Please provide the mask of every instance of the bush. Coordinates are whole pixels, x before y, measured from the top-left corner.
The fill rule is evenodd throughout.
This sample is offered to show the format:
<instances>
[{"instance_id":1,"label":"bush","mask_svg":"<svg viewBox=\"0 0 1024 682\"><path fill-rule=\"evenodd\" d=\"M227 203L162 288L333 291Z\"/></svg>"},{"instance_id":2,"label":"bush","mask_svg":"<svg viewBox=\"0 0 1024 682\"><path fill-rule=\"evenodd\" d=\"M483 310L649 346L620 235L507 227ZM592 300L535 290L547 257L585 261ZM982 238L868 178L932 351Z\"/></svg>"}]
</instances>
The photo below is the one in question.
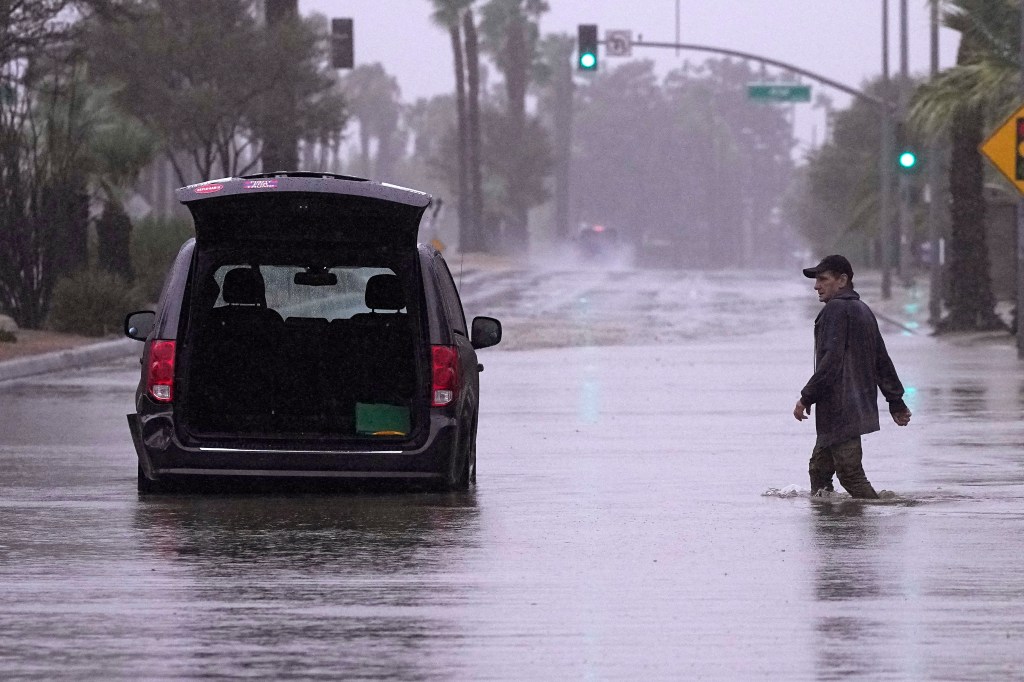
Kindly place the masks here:
<instances>
[{"instance_id":1,"label":"bush","mask_svg":"<svg viewBox=\"0 0 1024 682\"><path fill-rule=\"evenodd\" d=\"M57 331L92 336L102 336L118 332L122 329L124 315L144 307L146 299L139 290L128 285L122 277L102 270L86 270L69 277L59 279L54 289L48 321L51 328Z\"/></svg>"},{"instance_id":2,"label":"bush","mask_svg":"<svg viewBox=\"0 0 1024 682\"><path fill-rule=\"evenodd\" d=\"M157 301L166 274L181 246L186 240L195 235L189 218L147 218L137 222L133 227L131 249L131 256L136 285L145 301L153 303Z\"/></svg>"}]
</instances>

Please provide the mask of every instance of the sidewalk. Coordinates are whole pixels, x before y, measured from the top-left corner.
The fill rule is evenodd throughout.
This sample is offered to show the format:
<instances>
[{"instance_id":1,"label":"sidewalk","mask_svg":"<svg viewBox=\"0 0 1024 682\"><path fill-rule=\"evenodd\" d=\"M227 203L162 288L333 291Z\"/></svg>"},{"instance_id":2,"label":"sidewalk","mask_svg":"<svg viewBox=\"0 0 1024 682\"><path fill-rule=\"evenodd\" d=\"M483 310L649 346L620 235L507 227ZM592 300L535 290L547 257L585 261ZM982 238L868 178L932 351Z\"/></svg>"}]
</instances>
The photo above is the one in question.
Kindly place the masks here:
<instances>
[{"instance_id":1,"label":"sidewalk","mask_svg":"<svg viewBox=\"0 0 1024 682\"><path fill-rule=\"evenodd\" d=\"M0 382L40 374L77 368L130 356L142 352L139 342L124 338L108 337L103 339L35 330L19 330L17 343L0 343ZM856 287L879 319L904 334L927 336L934 332L928 321L929 288L927 278L919 278L911 288L894 282L892 297L886 301L881 298L881 277L879 272L867 272L856 276ZM448 263L453 269L502 271L530 267L508 258L474 253L462 255L452 252ZM942 337L955 345L972 345L978 343L1014 343L1013 336L1003 332L978 332Z\"/></svg>"},{"instance_id":2,"label":"sidewalk","mask_svg":"<svg viewBox=\"0 0 1024 682\"><path fill-rule=\"evenodd\" d=\"M141 351L141 343L125 338L97 338L30 330L17 331L18 342L0 344L0 382L41 374L79 368L130 356Z\"/></svg>"}]
</instances>

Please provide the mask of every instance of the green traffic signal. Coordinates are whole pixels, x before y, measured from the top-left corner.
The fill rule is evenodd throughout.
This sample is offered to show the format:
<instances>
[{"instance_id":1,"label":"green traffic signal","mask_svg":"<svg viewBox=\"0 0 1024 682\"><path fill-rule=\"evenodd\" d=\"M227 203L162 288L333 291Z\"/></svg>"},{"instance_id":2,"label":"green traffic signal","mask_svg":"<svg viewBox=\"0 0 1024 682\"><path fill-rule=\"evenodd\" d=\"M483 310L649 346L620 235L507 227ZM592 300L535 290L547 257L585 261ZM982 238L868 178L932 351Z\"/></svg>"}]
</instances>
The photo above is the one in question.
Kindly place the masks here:
<instances>
[{"instance_id":1,"label":"green traffic signal","mask_svg":"<svg viewBox=\"0 0 1024 682\"><path fill-rule=\"evenodd\" d=\"M577 43L578 51L578 57L577 61L578 69L582 71L596 71L598 67L598 33L596 24L582 24L578 26L578 39Z\"/></svg>"},{"instance_id":2,"label":"green traffic signal","mask_svg":"<svg viewBox=\"0 0 1024 682\"><path fill-rule=\"evenodd\" d=\"M895 160L898 171L905 175L910 175L915 174L920 171L921 161L916 150L916 146L912 137L904 121L897 121L895 126L894 135L896 144L895 148L896 152Z\"/></svg>"}]
</instances>

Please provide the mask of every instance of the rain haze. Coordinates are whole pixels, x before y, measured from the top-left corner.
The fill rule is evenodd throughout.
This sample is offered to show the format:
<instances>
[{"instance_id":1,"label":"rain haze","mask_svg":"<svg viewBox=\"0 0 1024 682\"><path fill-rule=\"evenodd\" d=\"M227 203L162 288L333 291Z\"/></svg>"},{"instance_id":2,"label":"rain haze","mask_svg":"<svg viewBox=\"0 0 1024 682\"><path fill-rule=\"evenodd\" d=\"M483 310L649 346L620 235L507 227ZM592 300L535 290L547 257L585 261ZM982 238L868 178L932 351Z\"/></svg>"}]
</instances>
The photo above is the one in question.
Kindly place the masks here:
<instances>
[{"instance_id":1,"label":"rain haze","mask_svg":"<svg viewBox=\"0 0 1024 682\"><path fill-rule=\"evenodd\" d=\"M867 0L846 3L839 0L729 0L722 2L679 1L679 41L748 52L800 66L855 88L881 72L882 2ZM299 0L300 11L355 19L356 63L382 62L396 78L406 101L452 91L454 83L450 42L447 33L431 20L432 8L423 0L348 0L344 3L309 0ZM632 3L609 0L552 0L540 23L542 31L573 35L580 23L595 23L601 34L607 29L629 29L636 38L654 42L676 42L676 0L640 0ZM926 0L909 0L909 69L914 74L926 73L930 67L929 14ZM823 111L797 107L796 133L806 146L822 139L825 123ZM700 62L706 55L655 48L636 48L634 58L655 60L663 73L684 61ZM940 68L954 64L960 35L943 27L940 31ZM895 74L899 68L898 0L890 0L890 67ZM848 95L816 85L840 106L847 104ZM605 61L612 68L624 60L611 58Z\"/></svg>"},{"instance_id":2,"label":"rain haze","mask_svg":"<svg viewBox=\"0 0 1024 682\"><path fill-rule=\"evenodd\" d=\"M84 13L78 26L0 9L0 492L0 679L719 680L1024 680L1024 368L1016 313L1019 284L1015 147L994 151L1008 178L983 161L978 145L1017 107L1019 12L957 2L985 36L969 69L955 66L963 22L940 30L940 68L957 78L929 78L929 4L908 0L910 82L899 82L899 0L890 0L890 88L881 82L881 0L577 1L469 0L219 0L215 3L122 0L139 11L124 16ZM636 47L628 59L599 48L594 71L581 61L577 26L630 30L635 40L673 42L678 40L782 61L864 91L858 99L773 67L712 53ZM353 19L354 64L333 68L324 17ZM463 90L456 88L453 44L463 61ZM443 27L431 18L437 8L456 8Z\"/></svg>"}]
</instances>

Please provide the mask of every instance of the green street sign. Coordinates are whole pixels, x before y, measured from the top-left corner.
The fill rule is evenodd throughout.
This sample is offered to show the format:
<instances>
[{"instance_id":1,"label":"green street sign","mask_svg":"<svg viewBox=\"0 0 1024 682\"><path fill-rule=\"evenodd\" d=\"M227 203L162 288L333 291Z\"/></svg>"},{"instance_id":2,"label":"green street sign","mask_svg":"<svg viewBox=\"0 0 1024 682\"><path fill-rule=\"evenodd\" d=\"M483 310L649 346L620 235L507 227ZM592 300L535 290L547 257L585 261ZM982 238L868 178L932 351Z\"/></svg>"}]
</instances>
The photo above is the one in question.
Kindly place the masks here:
<instances>
[{"instance_id":1,"label":"green street sign","mask_svg":"<svg viewBox=\"0 0 1024 682\"><path fill-rule=\"evenodd\" d=\"M811 98L811 87L806 85L769 83L755 83L747 85L748 99L761 102L809 102Z\"/></svg>"}]
</instances>

